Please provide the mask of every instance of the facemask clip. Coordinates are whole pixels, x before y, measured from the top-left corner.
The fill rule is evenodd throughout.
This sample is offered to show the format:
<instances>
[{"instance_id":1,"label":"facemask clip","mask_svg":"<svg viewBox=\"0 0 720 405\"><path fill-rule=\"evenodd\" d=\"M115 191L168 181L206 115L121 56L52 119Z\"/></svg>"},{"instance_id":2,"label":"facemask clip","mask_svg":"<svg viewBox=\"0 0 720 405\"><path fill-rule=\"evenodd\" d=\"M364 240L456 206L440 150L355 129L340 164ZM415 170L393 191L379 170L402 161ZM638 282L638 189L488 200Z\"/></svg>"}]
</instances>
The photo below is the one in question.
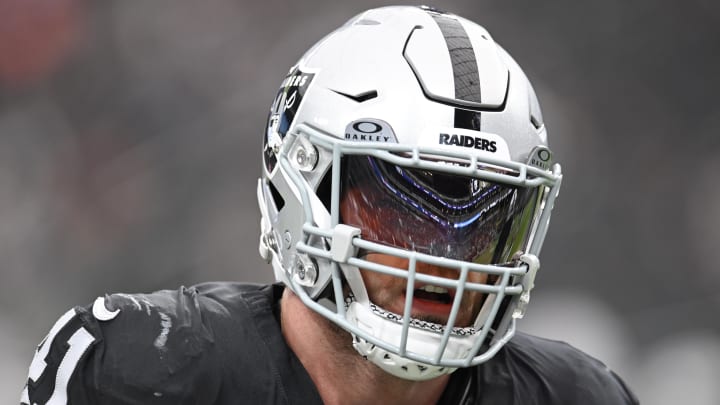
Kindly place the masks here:
<instances>
[{"instance_id":1,"label":"facemask clip","mask_svg":"<svg viewBox=\"0 0 720 405\"><path fill-rule=\"evenodd\" d=\"M355 255L357 249L352 244L352 239L357 236L359 236L361 232L359 228L354 227L342 224L337 224L333 230L331 250L332 260L337 262L344 263L351 257Z\"/></svg>"}]
</instances>

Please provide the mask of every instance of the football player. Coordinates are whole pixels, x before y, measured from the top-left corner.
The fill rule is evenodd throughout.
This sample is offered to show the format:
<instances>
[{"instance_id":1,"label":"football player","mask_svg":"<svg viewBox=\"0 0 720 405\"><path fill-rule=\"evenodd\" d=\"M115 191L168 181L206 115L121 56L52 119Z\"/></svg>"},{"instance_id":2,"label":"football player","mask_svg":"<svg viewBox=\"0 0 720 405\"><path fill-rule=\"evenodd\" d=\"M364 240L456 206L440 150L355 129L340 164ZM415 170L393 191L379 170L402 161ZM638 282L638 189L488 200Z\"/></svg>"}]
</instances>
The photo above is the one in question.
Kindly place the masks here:
<instances>
[{"instance_id":1,"label":"football player","mask_svg":"<svg viewBox=\"0 0 720 405\"><path fill-rule=\"evenodd\" d=\"M607 405L638 404L621 379L601 363L569 345L516 332L516 321L524 316L539 267L539 255L562 178L560 166L554 162L538 100L523 70L483 27L461 17L431 8L403 6L373 9L356 16L311 48L289 71L271 106L264 138L262 174L256 186L261 216L260 255L270 264L279 283L270 285L219 282L145 294L115 294L97 298L92 305L71 309L56 322L34 356L20 403L29 405L52 404L330 404L560 404Z\"/></svg>"}]
</instances>

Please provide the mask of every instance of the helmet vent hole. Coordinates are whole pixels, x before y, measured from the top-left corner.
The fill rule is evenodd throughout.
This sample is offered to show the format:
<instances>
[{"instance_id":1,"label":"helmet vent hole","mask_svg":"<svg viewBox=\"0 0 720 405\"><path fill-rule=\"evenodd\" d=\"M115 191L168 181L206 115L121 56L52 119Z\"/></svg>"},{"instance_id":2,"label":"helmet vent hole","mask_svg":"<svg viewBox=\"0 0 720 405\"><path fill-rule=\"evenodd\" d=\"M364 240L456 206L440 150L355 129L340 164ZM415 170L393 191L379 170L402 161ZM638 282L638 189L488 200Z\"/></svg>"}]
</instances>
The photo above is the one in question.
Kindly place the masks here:
<instances>
[{"instance_id":1,"label":"helmet vent hole","mask_svg":"<svg viewBox=\"0 0 720 405\"><path fill-rule=\"evenodd\" d=\"M269 188L270 189L273 200L273 201L278 212L284 207L285 203L285 202L281 195L272 182L268 182Z\"/></svg>"},{"instance_id":2,"label":"helmet vent hole","mask_svg":"<svg viewBox=\"0 0 720 405\"><path fill-rule=\"evenodd\" d=\"M342 92L335 90L331 90L336 93L343 96L360 103L373 99L378 97L378 93L377 90L370 90L356 94L351 94Z\"/></svg>"},{"instance_id":3,"label":"helmet vent hole","mask_svg":"<svg viewBox=\"0 0 720 405\"><path fill-rule=\"evenodd\" d=\"M330 212L331 198L332 175L332 171L328 169L328 171L320 182L316 193L320 200L323 204L329 213Z\"/></svg>"},{"instance_id":4,"label":"helmet vent hole","mask_svg":"<svg viewBox=\"0 0 720 405\"><path fill-rule=\"evenodd\" d=\"M377 25L381 24L381 23L375 20L367 19L361 19L356 22L355 25Z\"/></svg>"},{"instance_id":5,"label":"helmet vent hole","mask_svg":"<svg viewBox=\"0 0 720 405\"><path fill-rule=\"evenodd\" d=\"M535 116L531 114L530 117L530 121L535 128L535 129L539 129L542 125L542 124Z\"/></svg>"}]
</instances>

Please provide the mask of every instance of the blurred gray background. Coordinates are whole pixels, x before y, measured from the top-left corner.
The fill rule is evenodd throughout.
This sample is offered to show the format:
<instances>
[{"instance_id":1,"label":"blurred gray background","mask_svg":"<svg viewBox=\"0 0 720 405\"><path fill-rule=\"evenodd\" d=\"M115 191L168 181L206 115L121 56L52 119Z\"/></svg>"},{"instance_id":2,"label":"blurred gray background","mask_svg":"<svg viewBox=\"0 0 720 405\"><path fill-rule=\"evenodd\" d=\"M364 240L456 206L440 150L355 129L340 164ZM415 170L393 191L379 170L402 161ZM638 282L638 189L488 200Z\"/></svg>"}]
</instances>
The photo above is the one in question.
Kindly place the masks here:
<instances>
[{"instance_id":1,"label":"blurred gray background","mask_svg":"<svg viewBox=\"0 0 720 405\"><path fill-rule=\"evenodd\" d=\"M174 1L0 0L0 352L0 403L17 403L33 351L57 317L73 305L86 304L106 292L146 292L209 280L272 281L271 269L256 254L259 216L254 197L265 119L274 94L288 69L311 44L361 10L390 3L379 1L249 1L239 0ZM644 404L720 405L720 270L717 263L720 237L720 104L716 93L720 86L720 4L711 0L663 1L454 1L435 5L481 23L523 66L539 94L554 151L566 175L545 247L533 302L521 329L569 342L603 360L632 385Z\"/></svg>"}]
</instances>

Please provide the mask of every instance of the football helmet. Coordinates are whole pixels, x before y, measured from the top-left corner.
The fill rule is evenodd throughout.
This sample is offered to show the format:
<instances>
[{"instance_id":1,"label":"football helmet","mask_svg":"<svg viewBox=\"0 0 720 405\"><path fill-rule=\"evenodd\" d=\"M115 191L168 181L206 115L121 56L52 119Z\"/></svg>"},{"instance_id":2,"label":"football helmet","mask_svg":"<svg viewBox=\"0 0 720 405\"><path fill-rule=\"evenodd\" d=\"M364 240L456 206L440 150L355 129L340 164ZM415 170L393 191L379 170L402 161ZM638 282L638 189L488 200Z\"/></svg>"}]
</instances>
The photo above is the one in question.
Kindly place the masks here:
<instances>
[{"instance_id":1,"label":"football helmet","mask_svg":"<svg viewBox=\"0 0 720 405\"><path fill-rule=\"evenodd\" d=\"M539 264L538 257L562 178L559 164L553 163L539 104L533 89L520 67L492 38L484 28L464 18L428 7L397 6L368 10L355 17L317 43L290 70L272 103L265 133L262 174L256 191L261 213L260 255L273 266L274 274L310 308L351 333L356 351L389 373L412 381L429 379L489 360L514 334L516 320L524 315Z\"/></svg>"}]
</instances>

